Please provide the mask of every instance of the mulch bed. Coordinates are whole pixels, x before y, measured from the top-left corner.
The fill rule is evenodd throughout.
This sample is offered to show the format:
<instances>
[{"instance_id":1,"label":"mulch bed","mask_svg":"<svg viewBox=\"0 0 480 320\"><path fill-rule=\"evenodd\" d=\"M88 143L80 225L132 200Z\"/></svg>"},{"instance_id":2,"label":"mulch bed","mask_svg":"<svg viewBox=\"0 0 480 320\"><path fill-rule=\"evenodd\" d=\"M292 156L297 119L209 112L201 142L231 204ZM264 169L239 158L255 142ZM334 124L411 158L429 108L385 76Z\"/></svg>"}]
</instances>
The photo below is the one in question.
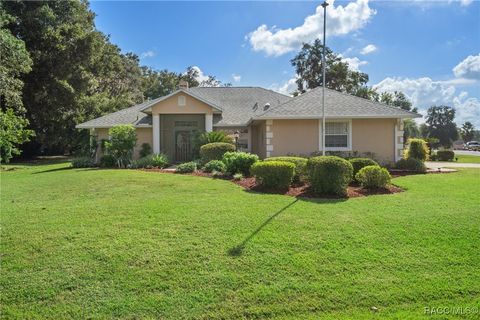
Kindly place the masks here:
<instances>
[{"instance_id":1,"label":"mulch bed","mask_svg":"<svg viewBox=\"0 0 480 320\"><path fill-rule=\"evenodd\" d=\"M390 185L383 189L370 190L362 188L361 186L353 183L347 188L347 196L343 197L336 195L319 195L313 192L309 184L294 184L290 186L288 190L269 189L256 185L255 177L249 177L238 181L232 180L235 184L242 186L245 189L250 191L273 194L280 194L295 197L333 199L351 198L383 194L391 194L404 191L404 190L394 185Z\"/></svg>"},{"instance_id":2,"label":"mulch bed","mask_svg":"<svg viewBox=\"0 0 480 320\"><path fill-rule=\"evenodd\" d=\"M324 199L341 199L363 197L373 195L378 195L399 193L405 191L401 188L394 185L389 185L383 189L373 189L373 190L362 188L360 185L353 183L347 188L347 194L344 198L336 195L319 195L313 192L312 188L307 184L301 183L293 184L287 189L283 190L264 188L257 185L254 177L249 177L238 180L231 179L230 177L221 177L217 179L221 179L228 180L242 187L247 191L272 194L278 194L296 197ZM410 171L392 170L391 173L392 178L417 174L427 174L425 173L418 173ZM212 178L212 174L201 171L196 171L196 172L188 174L189 175ZM143 171L169 173L173 173L175 171L155 168L150 169L140 169ZM428 174L448 173L449 172L435 171L429 171Z\"/></svg>"}]
</instances>

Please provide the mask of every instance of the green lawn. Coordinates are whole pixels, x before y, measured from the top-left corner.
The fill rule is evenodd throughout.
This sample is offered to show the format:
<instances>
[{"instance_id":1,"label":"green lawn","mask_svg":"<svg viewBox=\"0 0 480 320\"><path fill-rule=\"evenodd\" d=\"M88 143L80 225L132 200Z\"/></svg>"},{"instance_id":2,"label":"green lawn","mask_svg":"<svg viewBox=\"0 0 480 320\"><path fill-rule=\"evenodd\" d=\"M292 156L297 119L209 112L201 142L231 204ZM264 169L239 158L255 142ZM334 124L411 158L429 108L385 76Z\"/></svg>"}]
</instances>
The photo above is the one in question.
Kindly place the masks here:
<instances>
[{"instance_id":1,"label":"green lawn","mask_svg":"<svg viewBox=\"0 0 480 320\"><path fill-rule=\"evenodd\" d=\"M480 163L480 156L470 155L457 155L456 153L455 157L458 158L458 162L461 163Z\"/></svg>"},{"instance_id":2,"label":"green lawn","mask_svg":"<svg viewBox=\"0 0 480 320\"><path fill-rule=\"evenodd\" d=\"M1 174L1 314L3 318L99 318L154 319L209 318L354 319L433 319L423 311L428 307L478 307L480 303L480 169L463 170L457 173L420 175L397 178L392 182L408 190L402 193L344 200L308 201L285 196L250 193L229 182L198 177L124 170L68 169L65 163L22 167ZM479 314L467 313L462 318L478 319ZM370 311L373 306L379 308L379 312Z\"/></svg>"}]
</instances>

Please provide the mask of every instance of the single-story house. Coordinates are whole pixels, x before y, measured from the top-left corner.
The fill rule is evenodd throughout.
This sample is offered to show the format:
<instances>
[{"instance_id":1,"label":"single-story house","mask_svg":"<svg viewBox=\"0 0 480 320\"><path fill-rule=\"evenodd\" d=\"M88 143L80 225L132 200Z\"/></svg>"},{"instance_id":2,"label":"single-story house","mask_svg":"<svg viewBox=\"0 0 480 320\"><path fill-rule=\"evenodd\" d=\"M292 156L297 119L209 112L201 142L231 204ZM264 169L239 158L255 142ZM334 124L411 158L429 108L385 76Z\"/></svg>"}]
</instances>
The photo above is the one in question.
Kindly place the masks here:
<instances>
[{"instance_id":1,"label":"single-story house","mask_svg":"<svg viewBox=\"0 0 480 320\"><path fill-rule=\"evenodd\" d=\"M322 150L322 121L321 116L322 88L317 88L296 97L292 97L259 87L198 87L190 88L183 82L177 91L165 96L152 100L82 123L75 127L82 129L90 129L98 141L108 138L108 128L121 124L132 124L136 129L138 142L135 151L136 158L143 143L149 143L154 153L166 152L171 162L183 162L191 159L191 139L193 131L204 131L223 130L231 133L239 131L238 145L240 149L257 154L261 158L285 155L309 155ZM401 158L403 147L403 134L402 119L420 117L419 114L325 88L325 112L326 124L325 143L326 151L346 151L362 153L373 153L376 159L383 162L392 162Z\"/></svg>"}]
</instances>

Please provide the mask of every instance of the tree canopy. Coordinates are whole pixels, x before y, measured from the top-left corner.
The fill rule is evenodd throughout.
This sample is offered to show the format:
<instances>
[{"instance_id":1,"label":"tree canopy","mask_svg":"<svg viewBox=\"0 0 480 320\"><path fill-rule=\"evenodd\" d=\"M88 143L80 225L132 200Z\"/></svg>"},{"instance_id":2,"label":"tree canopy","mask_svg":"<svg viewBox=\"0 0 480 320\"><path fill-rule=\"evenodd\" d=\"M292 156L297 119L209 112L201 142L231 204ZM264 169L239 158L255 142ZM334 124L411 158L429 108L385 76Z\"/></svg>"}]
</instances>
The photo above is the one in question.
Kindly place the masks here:
<instances>
[{"instance_id":1,"label":"tree canopy","mask_svg":"<svg viewBox=\"0 0 480 320\"><path fill-rule=\"evenodd\" d=\"M426 131L427 137L431 137L439 139L439 144L444 147L450 147L454 141L458 138L458 132L454 121L455 115L455 109L451 107L447 106L433 106L428 109L427 113L426 122Z\"/></svg>"}]
</instances>

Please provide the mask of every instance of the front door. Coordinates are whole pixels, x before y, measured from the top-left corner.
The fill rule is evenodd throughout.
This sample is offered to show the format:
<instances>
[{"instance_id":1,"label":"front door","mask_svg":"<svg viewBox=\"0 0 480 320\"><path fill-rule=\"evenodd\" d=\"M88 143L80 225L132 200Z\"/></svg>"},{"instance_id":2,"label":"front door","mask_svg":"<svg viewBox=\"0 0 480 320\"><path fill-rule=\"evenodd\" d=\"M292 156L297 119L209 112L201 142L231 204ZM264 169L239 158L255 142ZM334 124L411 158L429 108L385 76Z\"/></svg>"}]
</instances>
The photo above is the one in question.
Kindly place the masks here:
<instances>
[{"instance_id":1,"label":"front door","mask_svg":"<svg viewBox=\"0 0 480 320\"><path fill-rule=\"evenodd\" d=\"M192 156L191 135L191 131L176 131L175 136L175 162L184 162L192 160Z\"/></svg>"}]
</instances>

